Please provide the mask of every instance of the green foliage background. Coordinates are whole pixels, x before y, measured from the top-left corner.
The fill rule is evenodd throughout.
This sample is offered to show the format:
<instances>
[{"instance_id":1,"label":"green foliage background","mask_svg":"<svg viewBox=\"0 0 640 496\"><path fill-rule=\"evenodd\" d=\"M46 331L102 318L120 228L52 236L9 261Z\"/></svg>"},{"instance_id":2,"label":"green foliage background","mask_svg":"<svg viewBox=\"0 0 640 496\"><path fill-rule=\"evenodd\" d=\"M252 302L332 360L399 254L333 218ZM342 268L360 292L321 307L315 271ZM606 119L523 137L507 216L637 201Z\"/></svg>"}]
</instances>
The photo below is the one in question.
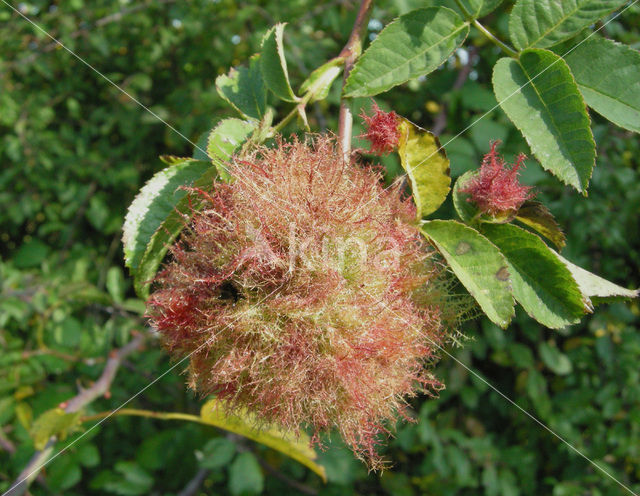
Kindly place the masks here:
<instances>
[{"instance_id":1,"label":"green foliage background","mask_svg":"<svg viewBox=\"0 0 640 496\"><path fill-rule=\"evenodd\" d=\"M142 310L122 266L121 227L125 209L146 179L162 168L158 154L191 155L193 146L0 3L0 346L0 490L5 491L35 451L29 433L33 420L100 376L108 351L129 341L132 331L143 328ZM622 489L455 362L444 357L435 371L448 387L437 400L418 399L413 404L417 423L401 425L385 452L394 465L382 474L369 474L334 437L320 457L330 477L327 485L305 468L269 449L203 426L131 417L109 419L51 463L31 489L33 495L63 494L178 495L197 474L204 475L201 494L298 494L308 490L323 494L552 495L556 496L620 494ZM245 61L257 50L263 34L277 21L288 21L285 43L294 90L312 70L340 51L355 17L355 2L265 1L71 1L60 3L37 1L14 4L84 59L193 141L231 111L216 93L214 77ZM485 320L470 322L464 332L470 339L453 354L635 491L640 491L640 307L634 303L604 306L582 324L559 331L546 330L521 313L506 332ZM637 222L640 194L640 140L591 113L599 155L587 199L564 187L530 160L522 178L535 189L567 231L566 258L619 284L640 286L640 233ZM472 30L476 53L459 52L440 71L387 92L378 102L426 128L441 127L445 143L495 104L489 78L500 51ZM447 145L454 177L476 167L493 139L503 139L503 151L510 157L529 148L499 108ZM116 408L171 366L168 356L153 342L145 350L128 358L113 384L110 396L91 404L91 413ZM202 402L185 388L179 366L137 397L129 407L197 413ZM640 6L634 6L604 28L604 35L640 49ZM414 0L379 1L368 27L374 33L393 17L430 2ZM311 128L337 129L338 84L326 100L309 107ZM510 2L506 2L485 23L506 40ZM399 169L393 158L384 159L391 176ZM449 202L440 211L454 217ZM462 66L470 55L474 62L467 70Z\"/></svg>"}]
</instances>

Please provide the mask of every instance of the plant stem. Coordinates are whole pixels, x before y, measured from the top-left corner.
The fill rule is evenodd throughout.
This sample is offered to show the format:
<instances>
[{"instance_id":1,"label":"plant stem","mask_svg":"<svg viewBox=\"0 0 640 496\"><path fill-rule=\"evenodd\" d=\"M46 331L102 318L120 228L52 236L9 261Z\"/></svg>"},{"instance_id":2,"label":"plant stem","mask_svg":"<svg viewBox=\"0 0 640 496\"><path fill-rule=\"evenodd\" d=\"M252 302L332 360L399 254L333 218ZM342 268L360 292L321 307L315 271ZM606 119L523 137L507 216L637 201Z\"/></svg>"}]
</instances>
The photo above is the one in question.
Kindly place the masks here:
<instances>
[{"instance_id":1,"label":"plant stem","mask_svg":"<svg viewBox=\"0 0 640 496\"><path fill-rule=\"evenodd\" d=\"M194 477L190 480L183 490L177 496L194 496L199 492L202 485L211 472L211 470L202 468L197 471Z\"/></svg>"},{"instance_id":2,"label":"plant stem","mask_svg":"<svg viewBox=\"0 0 640 496\"><path fill-rule=\"evenodd\" d=\"M309 468L326 482L326 476L323 468L305 455L297 456L281 445L278 434L268 430L264 433L264 437L260 435L260 430L248 430L243 425L243 421L231 421L226 417L209 416L211 417L177 412L160 412L149 410L123 408L113 411L107 411L79 418L81 422L86 422L99 420L116 416L136 416L150 418L160 420L178 420L192 422L225 430L233 436L238 435L255 441L277 450L298 461Z\"/></svg>"},{"instance_id":3,"label":"plant stem","mask_svg":"<svg viewBox=\"0 0 640 496\"><path fill-rule=\"evenodd\" d=\"M298 112L298 108L297 105L273 128L275 133L280 133L283 128L295 117Z\"/></svg>"},{"instance_id":4,"label":"plant stem","mask_svg":"<svg viewBox=\"0 0 640 496\"><path fill-rule=\"evenodd\" d=\"M313 96L310 94L308 94L303 97L289 113L273 128L275 133L280 133L283 128L298 114L300 108L304 109L309 100Z\"/></svg>"},{"instance_id":5,"label":"plant stem","mask_svg":"<svg viewBox=\"0 0 640 496\"><path fill-rule=\"evenodd\" d=\"M348 41L339 56L345 59L343 82L343 89L354 65L362 51L362 39L365 33L368 20L373 4L373 0L361 0L360 6ZM353 118L349 102L343 95L340 102L339 125L339 143L341 147L344 159L350 161Z\"/></svg>"},{"instance_id":6,"label":"plant stem","mask_svg":"<svg viewBox=\"0 0 640 496\"><path fill-rule=\"evenodd\" d=\"M124 347L111 352L100 378L90 387L81 391L74 397L61 406L67 413L76 412L107 392L116 375L118 369L125 357L139 349L147 337L143 334L139 333ZM52 454L57 439L53 435L47 443L44 449L36 452L32 457L27 465L21 472L12 486L3 496L18 496L26 493L30 484L47 462Z\"/></svg>"},{"instance_id":7,"label":"plant stem","mask_svg":"<svg viewBox=\"0 0 640 496\"><path fill-rule=\"evenodd\" d=\"M469 13L464 5L460 0L455 0L455 2L458 7L462 12L466 20L470 22L472 20L473 16Z\"/></svg>"},{"instance_id":8,"label":"plant stem","mask_svg":"<svg viewBox=\"0 0 640 496\"><path fill-rule=\"evenodd\" d=\"M373 5L373 0L361 0L360 6L351 32L348 41L341 51L337 58L344 58L344 67L343 88L345 84L350 72L354 65L362 50L362 41L366 28L371 9ZM352 128L353 118L350 107L346 100L343 96L340 103L339 124L339 142L342 149L345 160L349 159L351 151ZM274 132L279 133L298 114L300 107L304 108L308 102L312 95L308 93L274 128Z\"/></svg>"},{"instance_id":9,"label":"plant stem","mask_svg":"<svg viewBox=\"0 0 640 496\"><path fill-rule=\"evenodd\" d=\"M512 57L518 57L518 52L499 39L494 35L486 28L476 19L467 10L460 0L455 0L455 2L461 11L468 22L473 24L481 33L491 41L502 49L507 54Z\"/></svg>"},{"instance_id":10,"label":"plant stem","mask_svg":"<svg viewBox=\"0 0 640 496\"><path fill-rule=\"evenodd\" d=\"M518 57L518 52L499 39L494 35L477 20L473 19L473 24L482 34L499 47L508 55L512 57Z\"/></svg>"},{"instance_id":11,"label":"plant stem","mask_svg":"<svg viewBox=\"0 0 640 496\"><path fill-rule=\"evenodd\" d=\"M203 423L201 417L195 415L176 412L158 412L149 410L133 409L122 408L116 411L107 411L92 415L81 417L81 421L85 422L97 420L112 416L136 416L159 419L162 420L182 420L199 423Z\"/></svg>"}]
</instances>

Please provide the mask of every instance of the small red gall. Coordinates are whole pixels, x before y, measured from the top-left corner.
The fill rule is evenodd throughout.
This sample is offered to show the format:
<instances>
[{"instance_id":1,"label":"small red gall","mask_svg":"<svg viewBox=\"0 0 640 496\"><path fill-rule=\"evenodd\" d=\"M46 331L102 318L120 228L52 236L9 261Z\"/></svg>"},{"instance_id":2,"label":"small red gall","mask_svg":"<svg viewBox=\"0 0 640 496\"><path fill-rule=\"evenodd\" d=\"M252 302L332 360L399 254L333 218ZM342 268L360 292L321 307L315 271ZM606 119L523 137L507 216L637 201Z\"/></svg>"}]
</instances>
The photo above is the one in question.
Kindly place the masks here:
<instances>
[{"instance_id":1,"label":"small red gall","mask_svg":"<svg viewBox=\"0 0 640 496\"><path fill-rule=\"evenodd\" d=\"M478 174L459 190L470 195L467 201L475 203L481 212L494 216L507 213L516 212L526 200L533 198L530 186L520 184L518 177L518 171L527 157L523 154L519 154L514 165L509 168L497 151L500 140L492 142L491 149L484 157Z\"/></svg>"},{"instance_id":2,"label":"small red gall","mask_svg":"<svg viewBox=\"0 0 640 496\"><path fill-rule=\"evenodd\" d=\"M359 136L369 141L371 144L369 152L376 155L385 155L395 150L398 146L401 135L399 127L401 120L399 116L394 112L386 112L381 110L374 101L372 108L374 113L370 116L363 111L360 115L367 129L365 133Z\"/></svg>"}]
</instances>

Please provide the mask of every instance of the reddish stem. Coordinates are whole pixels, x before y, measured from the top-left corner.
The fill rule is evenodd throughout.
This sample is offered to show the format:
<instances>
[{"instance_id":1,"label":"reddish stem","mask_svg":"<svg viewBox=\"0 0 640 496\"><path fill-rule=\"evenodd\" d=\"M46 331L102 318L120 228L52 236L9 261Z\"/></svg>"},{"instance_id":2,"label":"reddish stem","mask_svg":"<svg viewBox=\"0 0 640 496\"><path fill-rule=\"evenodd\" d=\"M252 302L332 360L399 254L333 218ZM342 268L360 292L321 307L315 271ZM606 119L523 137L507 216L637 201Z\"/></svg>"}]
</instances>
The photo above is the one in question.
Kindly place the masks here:
<instances>
[{"instance_id":1,"label":"reddish stem","mask_svg":"<svg viewBox=\"0 0 640 496\"><path fill-rule=\"evenodd\" d=\"M349 75L362 50L362 39L365 33L368 20L373 4L373 0L361 0L359 10L355 22L348 41L338 56L345 59L343 85L343 89ZM339 141L343 154L344 159L348 161L351 153L351 147L353 116L351 111L350 104L343 95L340 102L339 125Z\"/></svg>"}]
</instances>

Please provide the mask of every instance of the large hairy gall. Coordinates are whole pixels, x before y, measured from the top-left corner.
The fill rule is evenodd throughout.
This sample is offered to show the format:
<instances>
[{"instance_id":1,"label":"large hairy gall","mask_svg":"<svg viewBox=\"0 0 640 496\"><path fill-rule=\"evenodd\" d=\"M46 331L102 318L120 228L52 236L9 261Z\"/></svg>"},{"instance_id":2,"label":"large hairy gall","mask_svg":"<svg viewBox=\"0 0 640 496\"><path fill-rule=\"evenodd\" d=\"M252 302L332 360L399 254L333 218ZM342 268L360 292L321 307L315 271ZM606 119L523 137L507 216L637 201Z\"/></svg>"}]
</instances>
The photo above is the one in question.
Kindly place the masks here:
<instances>
[{"instance_id":1,"label":"large hairy gall","mask_svg":"<svg viewBox=\"0 0 640 496\"><path fill-rule=\"evenodd\" d=\"M191 191L203 202L179 241L171 249L172 259L159 274L147 309L152 323L161 334L167 348L178 357L190 355L189 384L203 394L216 394L231 410L248 408L264 420L292 430L309 428L316 434L336 427L355 453L373 468L382 466L376 446L391 423L406 410L406 399L420 392L435 393L442 387L429 370L438 348L447 338L458 311L446 291L444 268L420 234L415 219L415 205L396 188L383 189L379 171L344 161L332 137L320 136L307 141L279 142L272 148L260 148L229 164L233 183L214 183L210 189Z\"/></svg>"}]
</instances>

